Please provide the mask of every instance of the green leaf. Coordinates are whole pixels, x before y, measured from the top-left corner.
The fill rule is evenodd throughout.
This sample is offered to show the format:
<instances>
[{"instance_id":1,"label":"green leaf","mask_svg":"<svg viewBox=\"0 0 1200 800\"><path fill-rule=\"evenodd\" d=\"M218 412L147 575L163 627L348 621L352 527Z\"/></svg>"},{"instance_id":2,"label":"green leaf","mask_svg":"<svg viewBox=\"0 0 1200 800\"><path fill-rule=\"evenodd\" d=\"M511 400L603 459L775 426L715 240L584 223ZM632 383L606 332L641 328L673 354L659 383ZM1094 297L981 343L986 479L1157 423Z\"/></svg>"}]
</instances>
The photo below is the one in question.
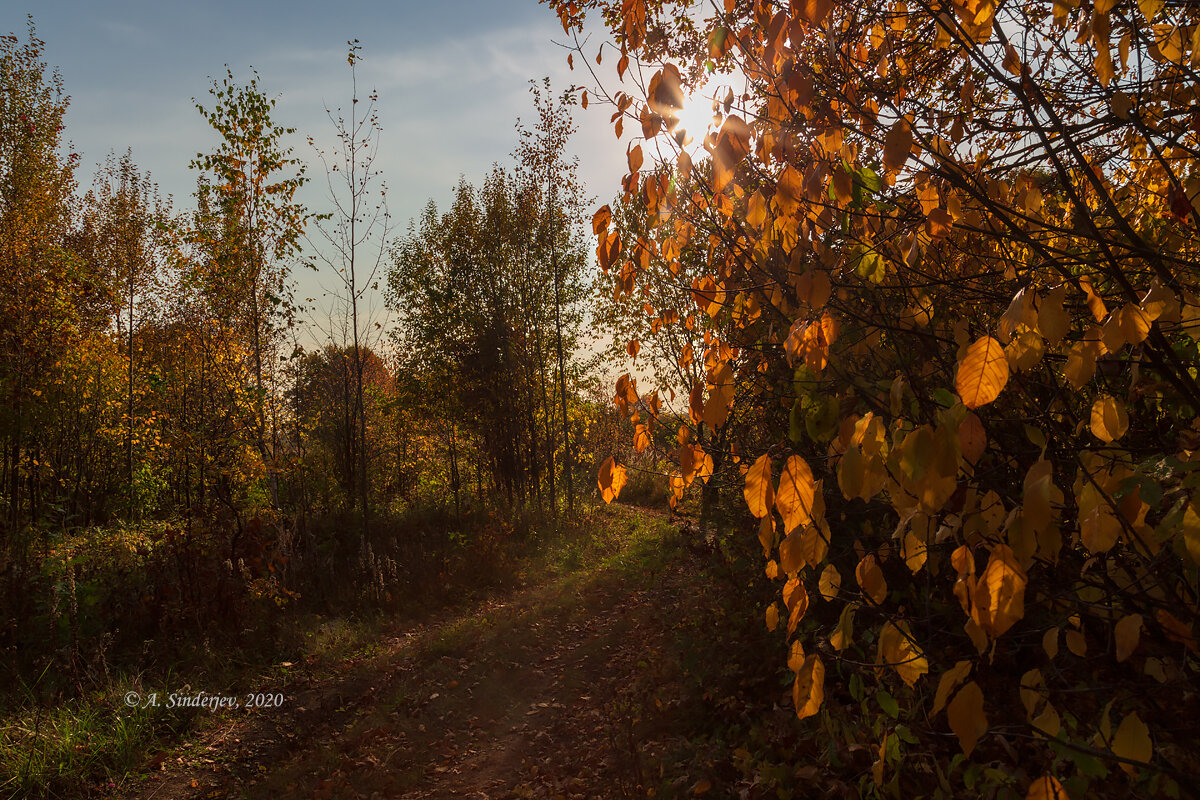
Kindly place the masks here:
<instances>
[{"instance_id":1,"label":"green leaf","mask_svg":"<svg viewBox=\"0 0 1200 800\"><path fill-rule=\"evenodd\" d=\"M886 691L881 688L876 691L876 700L880 707L886 714L894 719L898 718L899 710L898 702Z\"/></svg>"}]
</instances>

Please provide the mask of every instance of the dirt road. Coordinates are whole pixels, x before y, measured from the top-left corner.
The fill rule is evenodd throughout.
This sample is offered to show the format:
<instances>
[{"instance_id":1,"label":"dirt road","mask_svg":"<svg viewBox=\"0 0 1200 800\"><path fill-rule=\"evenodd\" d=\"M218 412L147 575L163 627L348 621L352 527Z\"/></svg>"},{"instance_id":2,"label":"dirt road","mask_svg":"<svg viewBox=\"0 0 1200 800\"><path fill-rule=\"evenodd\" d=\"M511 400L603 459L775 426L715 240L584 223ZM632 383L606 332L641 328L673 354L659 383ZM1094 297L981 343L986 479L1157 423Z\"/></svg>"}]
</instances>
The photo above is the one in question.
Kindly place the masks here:
<instances>
[{"instance_id":1,"label":"dirt road","mask_svg":"<svg viewBox=\"0 0 1200 800\"><path fill-rule=\"evenodd\" d=\"M126 796L166 800L233 797L376 798L577 798L646 796L646 786L658 779L661 756L669 746L668 724L660 724L681 701L666 689L676 668L661 657L669 610L678 604L686 566L678 560L661 560L630 545L602 564L589 565L379 641L374 653L319 670L300 670L286 686L283 709L235 714L213 727L187 750L158 760L135 793Z\"/></svg>"}]
</instances>

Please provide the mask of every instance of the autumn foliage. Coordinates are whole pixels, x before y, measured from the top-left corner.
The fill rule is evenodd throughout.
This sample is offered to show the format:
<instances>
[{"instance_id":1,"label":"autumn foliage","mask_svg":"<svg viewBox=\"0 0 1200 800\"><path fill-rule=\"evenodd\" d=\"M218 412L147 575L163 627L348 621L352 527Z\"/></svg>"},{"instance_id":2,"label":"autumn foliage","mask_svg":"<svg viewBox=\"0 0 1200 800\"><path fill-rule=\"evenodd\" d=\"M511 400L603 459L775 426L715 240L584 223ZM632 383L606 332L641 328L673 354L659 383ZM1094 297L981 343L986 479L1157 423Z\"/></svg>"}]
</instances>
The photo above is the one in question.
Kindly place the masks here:
<instances>
[{"instance_id":1,"label":"autumn foliage","mask_svg":"<svg viewBox=\"0 0 1200 800\"><path fill-rule=\"evenodd\" d=\"M779 597L765 612L792 672L794 709L829 733L828 764L869 751L862 790L898 797L986 791L1007 797L1170 796L1194 792L1197 633L1200 500L1195 468L1200 441L1200 275L1195 266L1200 220L1200 112L1196 112L1200 17L1193 6L1151 0L998 4L989 0L857 2L732 0L698 11L676 2L553 0L564 30L577 32L594 12L612 29L622 91L591 88L592 106L608 100L617 137L632 133L621 197L595 214L596 256L607 277L612 328L629 334L628 354L654 366L658 389L642 397L628 374L617 385L616 404L636 425L652 427L672 409L681 415L672 505L695 485L743 498ZM709 130L684 132L677 118L686 93L706 82L714 116ZM620 466L607 462L599 477L606 500L619 491ZM600 77L605 49L580 61Z\"/></svg>"}]
</instances>

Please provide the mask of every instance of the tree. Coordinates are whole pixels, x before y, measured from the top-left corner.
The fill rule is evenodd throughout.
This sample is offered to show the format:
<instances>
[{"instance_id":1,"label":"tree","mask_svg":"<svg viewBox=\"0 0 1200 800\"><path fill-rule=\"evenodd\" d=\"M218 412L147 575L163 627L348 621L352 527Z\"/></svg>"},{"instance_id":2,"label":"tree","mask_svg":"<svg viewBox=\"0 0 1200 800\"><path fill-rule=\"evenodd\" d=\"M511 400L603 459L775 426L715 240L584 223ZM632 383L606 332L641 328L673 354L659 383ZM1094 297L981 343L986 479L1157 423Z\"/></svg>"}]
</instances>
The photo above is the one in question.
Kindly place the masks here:
<instances>
[{"instance_id":1,"label":"tree","mask_svg":"<svg viewBox=\"0 0 1200 800\"><path fill-rule=\"evenodd\" d=\"M545 209L544 173L537 174L537 184L496 167L479 189L460 181L451 209L441 215L431 202L420 220L393 248L394 263L388 275L388 302L398 315L397 342L403 365L400 371L420 375L428 397L436 393L447 433L452 487L458 486L459 431L465 427L480 447L495 486L510 503L535 502L543 509L543 482L547 482L554 503L553 465L565 441L554 433L556 415L570 421L573 403L562 406L560 391L548 391L553 384L563 385L555 373L557 358L549 343L561 332L564 379L571 379L574 366L565 356L574 350L579 323L577 308L566 305L582 294L577 267L583 254L570 244L568 223L560 222L552 240ZM559 267L559 300L557 329L554 283L547 273L555 262ZM561 209L552 209L553 216L567 213ZM551 259L551 244L558 254Z\"/></svg>"},{"instance_id":2,"label":"tree","mask_svg":"<svg viewBox=\"0 0 1200 800\"><path fill-rule=\"evenodd\" d=\"M169 207L158 195L157 186L133 163L131 151L119 159L109 158L96 177L94 189L85 200L84 227L90 230L81 240L89 243L87 257L96 273L104 275L108 284L120 297L114 316L117 331L124 329L127 375L125 423L125 445L128 509L131 517L135 515L135 406L136 382L135 332L155 312L154 306L167 263L167 227L171 221Z\"/></svg>"},{"instance_id":3,"label":"tree","mask_svg":"<svg viewBox=\"0 0 1200 800\"><path fill-rule=\"evenodd\" d=\"M321 482L328 475L352 505L354 496L361 494L361 448L364 441L384 442L392 438L384 429L383 408L393 401L396 383L385 364L372 350L363 348L362 363L356 362L352 348L328 346L318 352L304 354L298 361L292 386L288 390L289 408L301 437L308 442L308 455L298 466L310 483ZM358 382L360 374L365 378L363 416L358 416L354 398L360 388Z\"/></svg>"},{"instance_id":4,"label":"tree","mask_svg":"<svg viewBox=\"0 0 1200 800\"><path fill-rule=\"evenodd\" d=\"M282 142L295 131L275 124L270 117L276 101L259 90L257 72L244 87L236 83L229 69L225 78L214 82L210 90L214 104L210 109L196 102L197 109L221 139L213 153L197 155L191 166L212 180L199 182L200 203L220 215L220 229L209 232L210 265L204 288L224 320L245 331L250 346L254 384L255 447L269 467L272 499L278 505L278 478L272 462L278 440L273 409L269 447L267 417L273 369L263 361L273 354L281 331L291 323L293 310L287 278L290 271L288 260L297 252L308 217L305 207L294 200L296 191L306 182L303 165Z\"/></svg>"},{"instance_id":5,"label":"tree","mask_svg":"<svg viewBox=\"0 0 1200 800\"><path fill-rule=\"evenodd\" d=\"M357 63L361 58L358 40L348 41L352 89L349 120L338 110L336 114L327 107L326 112L334 125L338 146L330 155L318 149L318 155L325 166L330 199L334 207L331 224L317 220L316 226L325 248L317 248L318 258L336 272L343 286L349 319L354 381L352 418L357 420L357 443L347 442L357 454L358 472L358 496L362 517L362 530L364 538L369 526L368 457L363 379L364 361L362 352L368 333L360 322L359 307L367 290L378 286L376 279L387 245L390 227L386 203L386 185L373 186L381 173L374 167L381 130L376 109L377 95L373 89L368 96L366 107L360 110L357 88ZM373 254L365 265L360 257L364 247L373 245ZM372 194L377 191L378 199L373 201Z\"/></svg>"},{"instance_id":6,"label":"tree","mask_svg":"<svg viewBox=\"0 0 1200 800\"><path fill-rule=\"evenodd\" d=\"M2 424L5 441L4 472L9 524L15 530L22 522L23 490L27 499L28 519L39 516L36 417L43 409L43 398L62 356L85 322L79 313L90 288L87 276L77 269L67 244L72 224L75 156L60 153L62 122L68 104L58 73L49 74L41 57L43 42L36 37L31 18L27 40L23 45L15 35L0 37L0 254L7 272L0 288L0 382L6 408Z\"/></svg>"},{"instance_id":7,"label":"tree","mask_svg":"<svg viewBox=\"0 0 1200 800\"><path fill-rule=\"evenodd\" d=\"M573 475L575 460L568 413L567 370L566 353L577 334L580 321L576 310L584 292L582 277L587 262L579 224L589 199L584 196L577 174L578 160L566 158L566 145L576 129L569 110L576 101L572 90L563 91L556 103L550 97L550 83L547 77L542 84L546 94L535 85L531 86L538 117L538 123L530 130L518 125L522 140L516 152L519 167L518 180L525 181L533 197L544 193L544 212L539 214L540 223L536 235L537 249L547 261L542 268L551 275L553 290L553 326L560 422L565 452L563 466L569 513L574 513ZM553 496L553 463L551 459L551 491ZM552 440L547 429L547 441Z\"/></svg>"},{"instance_id":8,"label":"tree","mask_svg":"<svg viewBox=\"0 0 1200 800\"><path fill-rule=\"evenodd\" d=\"M769 574L784 584L766 619L787 636L829 633L829 650L793 644L794 702L801 719L821 713L831 732L881 753L871 777L882 791L919 794L922 752L947 762L933 736L906 748L899 726L942 713L964 756L1008 763L1005 792L1063 785L1072 797L1184 791L1199 765L1178 756L1180 720L1162 721L1177 691L1192 691L1195 677L1176 668L1197 645L1199 537L1190 458L1196 441L1196 232L1200 219L1196 115L1197 12L1192 6L1125 2L1000 4L982 0L929 3L727 2L702 21L673 2L564 2L552 3L566 27L579 30L585 13L601 11L621 51L617 72L651 77L633 94L598 95L615 105L614 123L639 123L644 142L630 147L624 195L644 208L651 229L634 241L597 213L598 257L615 281L657 299L648 261L673 274L686 244L704 250L707 270L690 286L698 308L712 320L697 403L745 469L741 496L755 521ZM688 94L709 71L745 76L745 90L727 92L697 154L680 151L676 120ZM898 701L897 722L854 717L825 703L825 672ZM664 153L665 168L641 170L643 151ZM1020 749L998 747L1004 731L1020 732ZM1105 666L1074 659L1111 647ZM1001 699L1019 689L1023 707Z\"/></svg>"}]
</instances>

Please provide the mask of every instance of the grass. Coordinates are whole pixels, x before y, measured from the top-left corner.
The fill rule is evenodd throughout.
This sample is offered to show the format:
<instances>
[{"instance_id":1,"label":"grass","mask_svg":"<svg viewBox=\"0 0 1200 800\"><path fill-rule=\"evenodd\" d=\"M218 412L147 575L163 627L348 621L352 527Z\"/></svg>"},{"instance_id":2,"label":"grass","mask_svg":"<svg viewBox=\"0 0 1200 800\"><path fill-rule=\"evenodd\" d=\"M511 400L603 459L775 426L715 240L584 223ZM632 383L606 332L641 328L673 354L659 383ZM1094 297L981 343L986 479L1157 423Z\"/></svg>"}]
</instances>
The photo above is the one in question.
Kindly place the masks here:
<instances>
[{"instance_id":1,"label":"grass","mask_svg":"<svg viewBox=\"0 0 1200 800\"><path fill-rule=\"evenodd\" d=\"M269 622L280 635L272 647L254 647L251 636L233 650L219 651L199 641L155 679L142 671L122 673L117 669L95 690L66 699L47 701L31 688L11 703L0 723L0 797L78 797L128 785L128 776L142 771L153 751L175 746L181 737L196 736L225 714L160 708L129 709L123 700L127 692L167 694L187 686L226 695L278 687L290 672L303 668L316 673L332 665L376 657L388 631L406 625L403 607L398 615L379 609L333 617L288 607ZM455 588L439 597L440 608L408 608L409 615L448 614L512 586L554 585L538 612L557 615L577 613L586 599L584 589L600 573L610 571L643 578L664 564L662 521L611 508L585 509L577 521L533 526L483 570L491 579L482 585L472 580L482 566L462 557L460 574L449 576ZM425 657L432 663L485 639L517 659L523 642L511 636L515 620L499 609L477 616L465 614L442 626L426 646Z\"/></svg>"},{"instance_id":2,"label":"grass","mask_svg":"<svg viewBox=\"0 0 1200 800\"><path fill-rule=\"evenodd\" d=\"M7 720L0 728L0 777L0 796L11 797L45 796L50 797L76 796L84 792L115 786L120 777L144 762L147 749L154 741L172 733L178 720L159 709L130 710L123 701L127 692L142 691L134 682L112 685L108 690L89 697L73 699L55 707L30 709Z\"/></svg>"}]
</instances>

